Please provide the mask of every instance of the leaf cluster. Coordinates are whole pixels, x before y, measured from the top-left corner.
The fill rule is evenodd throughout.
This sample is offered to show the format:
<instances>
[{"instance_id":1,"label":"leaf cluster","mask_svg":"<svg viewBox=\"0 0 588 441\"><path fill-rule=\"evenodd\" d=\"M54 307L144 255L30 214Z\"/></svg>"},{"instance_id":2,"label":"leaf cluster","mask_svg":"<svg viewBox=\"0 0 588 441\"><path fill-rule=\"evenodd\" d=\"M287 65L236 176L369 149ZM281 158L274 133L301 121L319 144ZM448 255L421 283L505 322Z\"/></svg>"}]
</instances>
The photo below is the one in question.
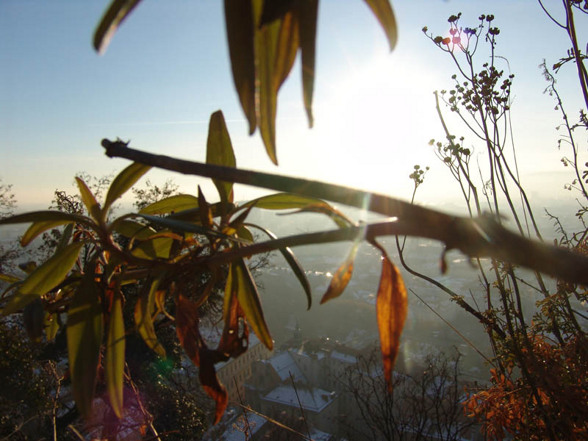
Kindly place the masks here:
<instances>
[{"instance_id":1,"label":"leaf cluster","mask_svg":"<svg viewBox=\"0 0 588 441\"><path fill-rule=\"evenodd\" d=\"M255 229L275 241L277 236L260 226L246 221L253 208L275 210L295 209L294 213L311 212L328 215L340 229L353 226L353 222L321 199L279 193L255 199L239 206L234 203L232 183L213 178L220 201L211 205L199 188L197 196L178 194L165 197L143 207L139 212L110 219L113 204L150 169L135 162L113 179L101 204L82 178L76 178L83 210L76 205L67 206L73 211L41 211L14 216L1 223L32 223L20 240L24 246L48 230L61 225L65 228L51 257L39 266L31 265L25 278L15 277L5 293L2 314L6 316L23 310L30 334L35 338L53 339L61 325L60 314L67 314L66 327L70 370L74 396L82 415L90 416L98 379L102 377L113 413L122 419L124 411L126 335L134 328L148 347L161 357L167 357L167 351L158 338L156 328L161 321L174 322L178 339L186 354L199 369L199 380L206 393L216 401L215 422L220 419L227 404L227 392L216 376L215 364L238 356L248 349L250 328L270 350L273 346L256 285L245 258L237 254L241 248L253 242ZM383 255L383 268L377 306L386 376L390 378L406 313L406 292L399 273L380 245L371 240ZM207 153L207 164L235 167L236 162L222 112L211 115ZM219 293L219 285L224 290L222 313L223 329L220 343L210 342L200 327L200 320L214 296ZM335 275L321 302L339 297L351 278L358 241ZM280 251L292 268L304 291L310 308L312 300L309 281L290 248L282 247ZM124 316L125 304L134 310L131 326ZM224 256L221 263L213 263L218 256Z\"/></svg>"}]
</instances>

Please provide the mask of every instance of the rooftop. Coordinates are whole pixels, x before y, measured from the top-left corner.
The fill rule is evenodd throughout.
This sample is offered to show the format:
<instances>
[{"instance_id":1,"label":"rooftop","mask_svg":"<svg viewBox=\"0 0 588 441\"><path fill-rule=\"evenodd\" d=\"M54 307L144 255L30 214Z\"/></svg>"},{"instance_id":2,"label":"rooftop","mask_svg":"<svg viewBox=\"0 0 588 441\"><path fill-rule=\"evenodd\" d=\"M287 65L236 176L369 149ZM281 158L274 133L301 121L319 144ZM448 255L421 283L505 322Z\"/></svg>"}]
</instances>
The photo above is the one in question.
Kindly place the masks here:
<instances>
[{"instance_id":1,"label":"rooftop","mask_svg":"<svg viewBox=\"0 0 588 441\"><path fill-rule=\"evenodd\" d=\"M266 419L256 414L248 413L247 418L242 414L235 418L228 429L220 437L219 441L242 441L249 440L267 421Z\"/></svg>"},{"instance_id":2,"label":"rooftop","mask_svg":"<svg viewBox=\"0 0 588 441\"><path fill-rule=\"evenodd\" d=\"M263 399L267 401L283 404L289 406L299 408L298 398L300 400L300 404L304 410L319 413L325 409L335 399L335 394L319 388L295 388L291 386L279 386L267 394Z\"/></svg>"},{"instance_id":3,"label":"rooftop","mask_svg":"<svg viewBox=\"0 0 588 441\"><path fill-rule=\"evenodd\" d=\"M278 354L266 361L273 367L273 368L280 378L282 382L289 379L291 374L293 378L294 382L306 382L306 379L304 375L289 352L285 351Z\"/></svg>"}]
</instances>

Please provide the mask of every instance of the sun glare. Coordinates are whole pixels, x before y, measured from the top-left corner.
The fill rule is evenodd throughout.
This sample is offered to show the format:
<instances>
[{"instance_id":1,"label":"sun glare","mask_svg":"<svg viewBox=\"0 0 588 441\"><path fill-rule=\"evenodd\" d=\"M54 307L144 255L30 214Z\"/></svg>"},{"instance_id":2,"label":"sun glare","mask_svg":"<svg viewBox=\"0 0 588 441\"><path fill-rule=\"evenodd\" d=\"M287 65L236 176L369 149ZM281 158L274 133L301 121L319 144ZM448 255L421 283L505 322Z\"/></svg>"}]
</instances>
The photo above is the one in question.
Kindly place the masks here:
<instances>
[{"instance_id":1,"label":"sun glare","mask_svg":"<svg viewBox=\"0 0 588 441\"><path fill-rule=\"evenodd\" d=\"M403 193L412 187L412 183L408 178L415 164L428 165L419 161L430 161L432 157L426 143L433 136L438 124L436 119L433 96L434 84L418 65L408 60L386 54L353 71L331 86L330 99L318 109L317 137L321 145L329 146L329 161L337 167L338 175L332 179L343 184L386 193L400 189Z\"/></svg>"}]
</instances>

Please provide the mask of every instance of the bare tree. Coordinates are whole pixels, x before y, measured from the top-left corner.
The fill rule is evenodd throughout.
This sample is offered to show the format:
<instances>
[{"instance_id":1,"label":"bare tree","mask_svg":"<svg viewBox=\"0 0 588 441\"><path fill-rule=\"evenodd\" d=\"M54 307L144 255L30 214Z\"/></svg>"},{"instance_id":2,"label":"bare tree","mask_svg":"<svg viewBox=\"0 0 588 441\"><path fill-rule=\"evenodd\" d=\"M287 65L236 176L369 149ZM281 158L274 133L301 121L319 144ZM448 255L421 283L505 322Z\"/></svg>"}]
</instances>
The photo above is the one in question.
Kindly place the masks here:
<instances>
[{"instance_id":1,"label":"bare tree","mask_svg":"<svg viewBox=\"0 0 588 441\"><path fill-rule=\"evenodd\" d=\"M343 412L340 416L340 423L349 439L396 440L408 439L415 440L441 440L448 441L460 439L473 423L464 416L462 404L463 385L459 380L460 375L459 368L460 353L452 355L441 353L427 356L422 366L410 373L395 373L392 384L392 390L387 389L378 354L375 350L368 356L359 358L357 364L346 369L339 379L342 389L342 399Z\"/></svg>"}]
</instances>

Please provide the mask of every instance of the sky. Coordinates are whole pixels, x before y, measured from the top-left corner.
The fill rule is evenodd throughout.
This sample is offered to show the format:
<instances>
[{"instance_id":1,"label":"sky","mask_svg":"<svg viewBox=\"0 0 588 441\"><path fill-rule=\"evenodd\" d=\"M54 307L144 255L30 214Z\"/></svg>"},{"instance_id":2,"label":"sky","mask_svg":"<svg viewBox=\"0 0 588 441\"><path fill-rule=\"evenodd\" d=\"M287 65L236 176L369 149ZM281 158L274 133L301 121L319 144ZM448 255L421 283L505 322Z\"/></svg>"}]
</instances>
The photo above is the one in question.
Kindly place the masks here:
<instances>
[{"instance_id":1,"label":"sky","mask_svg":"<svg viewBox=\"0 0 588 441\"><path fill-rule=\"evenodd\" d=\"M546 85L538 66L544 58L552 65L569 47L564 34L549 21L535 1L521 0L476 1L472 0L393 0L400 35L396 49L390 53L384 34L365 2L358 0L326 0L320 1L314 105L315 127L309 130L303 106L298 61L279 95L277 127L278 168L269 161L258 133L250 137L231 78L221 1L199 0L144 0L118 31L104 56L96 54L91 45L92 33L109 2L94 0L0 0L0 177L4 184L12 184L21 209L48 207L55 189L73 190L74 174L84 172L97 176L116 173L129 164L126 160L106 158L100 145L101 138L131 140L130 147L196 161L205 161L208 118L218 108L224 112L239 167L337 183L410 199L412 184L408 177L415 164L432 167L417 197L422 204L440 205L457 189L427 143L432 138L443 139L443 132L436 115L433 91L451 87L452 61L422 35L423 25L437 35L448 32L447 16L462 11L462 26L475 26L480 13L493 13L501 30L498 52L509 60L503 68L516 74L513 89L513 125L521 173L532 194L553 201L571 197L562 186L571 179L559 161L562 155L556 145L559 116L550 97L543 94ZM211 200L217 196L208 180L152 170L146 177L157 184L172 178L184 192L195 192L199 183ZM558 83L573 116L581 105L572 69L563 70ZM236 188L237 201L257 196L259 191L245 187ZM453 127L455 133L466 133L459 125ZM547 1L558 9L559 2Z\"/></svg>"}]
</instances>

